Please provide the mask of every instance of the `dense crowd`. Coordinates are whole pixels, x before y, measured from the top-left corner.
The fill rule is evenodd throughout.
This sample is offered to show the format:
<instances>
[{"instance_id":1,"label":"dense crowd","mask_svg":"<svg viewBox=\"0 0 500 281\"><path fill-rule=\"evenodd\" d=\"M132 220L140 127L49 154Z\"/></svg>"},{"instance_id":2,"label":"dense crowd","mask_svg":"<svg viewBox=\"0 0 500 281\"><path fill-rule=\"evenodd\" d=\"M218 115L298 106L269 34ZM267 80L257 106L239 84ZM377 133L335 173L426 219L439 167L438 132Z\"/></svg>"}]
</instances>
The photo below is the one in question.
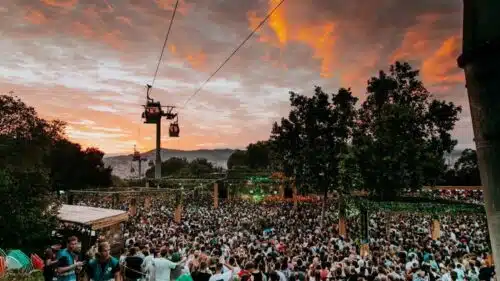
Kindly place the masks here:
<instances>
[{"instance_id":1,"label":"dense crowd","mask_svg":"<svg viewBox=\"0 0 500 281\"><path fill-rule=\"evenodd\" d=\"M138 205L136 214L123 227L125 250L117 263L110 272L120 272L126 280L169 281L231 281L235 279L243 281L397 281L401 280L422 281L464 281L493 280L494 270L487 257L490 249L485 215L440 215L440 238L432 240L431 235L431 225L434 218L428 215L376 213L369 215L369 251L361 251L360 224L356 216L347 219L347 237L342 237L339 233L337 205L333 201L322 217L321 203L302 203L295 209L293 204L274 201L263 204L242 200L222 202L217 210L213 208L210 193L186 195L181 224L174 222L174 210L171 198L154 199L150 208ZM94 250L98 257L107 256L110 246L100 240ZM108 200L99 200L93 198L79 202L86 205L101 206L109 204ZM89 271L92 280L99 281L93 272ZM129 201L123 201L121 207L126 209Z\"/></svg>"}]
</instances>

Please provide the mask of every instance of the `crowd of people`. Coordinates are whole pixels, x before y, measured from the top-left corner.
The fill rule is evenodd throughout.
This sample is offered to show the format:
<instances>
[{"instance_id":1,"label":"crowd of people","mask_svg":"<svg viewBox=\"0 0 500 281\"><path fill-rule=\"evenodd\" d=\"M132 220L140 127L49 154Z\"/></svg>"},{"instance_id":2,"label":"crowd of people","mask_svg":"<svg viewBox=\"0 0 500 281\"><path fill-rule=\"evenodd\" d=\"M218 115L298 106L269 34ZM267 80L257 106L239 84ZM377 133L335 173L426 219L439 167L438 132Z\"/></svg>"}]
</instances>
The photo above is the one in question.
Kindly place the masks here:
<instances>
[{"instance_id":1,"label":"crowd of people","mask_svg":"<svg viewBox=\"0 0 500 281\"><path fill-rule=\"evenodd\" d=\"M79 263L74 268L83 267L92 281L124 280L129 281L234 281L403 281L491 281L494 277L494 269L488 256L490 252L486 218L484 214L468 215L445 214L440 216L440 237L432 240L431 225L434 218L429 215L377 213L370 213L368 251L364 250L360 236L360 224L356 216L347 219L347 235L343 236L339 234L337 203L331 202L323 217L321 203L303 202L295 208L292 203L282 202L275 200L258 203L246 200L232 200L220 203L218 208L213 207L210 193L185 196L181 223L175 223L172 200L154 198L149 209L138 203L137 212L123 227L124 251L119 258L112 258L109 253L110 245L101 238L90 253L90 260L87 265ZM109 202L91 198L79 202L83 204L102 207ZM67 262L55 264L56 271L67 268ZM122 201L121 207L127 208L127 203ZM68 278L58 281L73 281Z\"/></svg>"}]
</instances>

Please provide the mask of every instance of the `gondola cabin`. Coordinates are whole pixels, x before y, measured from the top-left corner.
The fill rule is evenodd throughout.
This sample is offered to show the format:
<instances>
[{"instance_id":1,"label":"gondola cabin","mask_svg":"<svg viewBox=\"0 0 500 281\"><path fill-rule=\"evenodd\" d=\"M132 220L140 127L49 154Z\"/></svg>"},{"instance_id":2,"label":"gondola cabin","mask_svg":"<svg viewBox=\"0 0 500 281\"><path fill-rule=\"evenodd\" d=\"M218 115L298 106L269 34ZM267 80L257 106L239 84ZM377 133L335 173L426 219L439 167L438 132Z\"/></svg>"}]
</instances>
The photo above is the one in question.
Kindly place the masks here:
<instances>
[{"instance_id":1,"label":"gondola cabin","mask_svg":"<svg viewBox=\"0 0 500 281\"><path fill-rule=\"evenodd\" d=\"M179 126L177 122L173 122L175 123L171 123L169 129L169 136L172 137L179 137L180 130Z\"/></svg>"},{"instance_id":2,"label":"gondola cabin","mask_svg":"<svg viewBox=\"0 0 500 281\"><path fill-rule=\"evenodd\" d=\"M144 123L149 124L156 124L162 117L162 110L161 106L159 102L148 102L146 106L145 105L145 110L141 116L145 119Z\"/></svg>"}]
</instances>

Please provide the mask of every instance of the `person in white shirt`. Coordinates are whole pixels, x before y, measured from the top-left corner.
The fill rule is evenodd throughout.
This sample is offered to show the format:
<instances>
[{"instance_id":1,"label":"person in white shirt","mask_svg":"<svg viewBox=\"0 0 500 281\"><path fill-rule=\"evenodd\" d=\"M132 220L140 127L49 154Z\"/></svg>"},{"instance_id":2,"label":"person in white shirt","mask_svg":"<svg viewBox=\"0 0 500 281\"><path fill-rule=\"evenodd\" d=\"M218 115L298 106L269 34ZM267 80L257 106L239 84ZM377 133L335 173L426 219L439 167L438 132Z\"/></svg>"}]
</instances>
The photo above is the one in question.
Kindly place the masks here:
<instances>
[{"instance_id":1,"label":"person in white shirt","mask_svg":"<svg viewBox=\"0 0 500 281\"><path fill-rule=\"evenodd\" d=\"M178 264L182 264L185 260L178 262L180 263L175 263L171 261L166 258L168 254L168 249L164 247L160 251L160 257L158 258L154 258L152 261L152 271L150 276L150 280L157 281L170 281L170 276L172 268L173 269L175 269Z\"/></svg>"},{"instance_id":2,"label":"person in white shirt","mask_svg":"<svg viewBox=\"0 0 500 281\"><path fill-rule=\"evenodd\" d=\"M217 263L216 268L216 273L212 275L209 279L209 281L231 281L233 276L233 267L225 262L223 258L221 256L221 260ZM223 273L222 272L224 266L228 268L229 270Z\"/></svg>"}]
</instances>

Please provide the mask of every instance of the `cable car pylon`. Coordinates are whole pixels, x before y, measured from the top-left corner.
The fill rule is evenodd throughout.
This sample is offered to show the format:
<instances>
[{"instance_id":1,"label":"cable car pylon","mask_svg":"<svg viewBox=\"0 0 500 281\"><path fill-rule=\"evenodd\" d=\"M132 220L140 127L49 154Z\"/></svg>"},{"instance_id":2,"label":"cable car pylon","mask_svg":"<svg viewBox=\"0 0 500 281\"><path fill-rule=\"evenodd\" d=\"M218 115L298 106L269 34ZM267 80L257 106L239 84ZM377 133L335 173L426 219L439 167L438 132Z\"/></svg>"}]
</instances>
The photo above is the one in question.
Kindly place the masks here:
<instances>
[{"instance_id":1,"label":"cable car pylon","mask_svg":"<svg viewBox=\"0 0 500 281\"><path fill-rule=\"evenodd\" d=\"M174 113L175 107L170 105L164 106L163 107L159 101L155 101L150 97L150 93L152 86L147 84L146 104L142 106L144 107L144 112L141 114L145 124L156 124L156 148L155 171L155 179L160 179L161 177L161 121L163 116L167 120L175 120L170 123L169 130L169 137L179 137L180 130L178 122L178 113Z\"/></svg>"}]
</instances>

